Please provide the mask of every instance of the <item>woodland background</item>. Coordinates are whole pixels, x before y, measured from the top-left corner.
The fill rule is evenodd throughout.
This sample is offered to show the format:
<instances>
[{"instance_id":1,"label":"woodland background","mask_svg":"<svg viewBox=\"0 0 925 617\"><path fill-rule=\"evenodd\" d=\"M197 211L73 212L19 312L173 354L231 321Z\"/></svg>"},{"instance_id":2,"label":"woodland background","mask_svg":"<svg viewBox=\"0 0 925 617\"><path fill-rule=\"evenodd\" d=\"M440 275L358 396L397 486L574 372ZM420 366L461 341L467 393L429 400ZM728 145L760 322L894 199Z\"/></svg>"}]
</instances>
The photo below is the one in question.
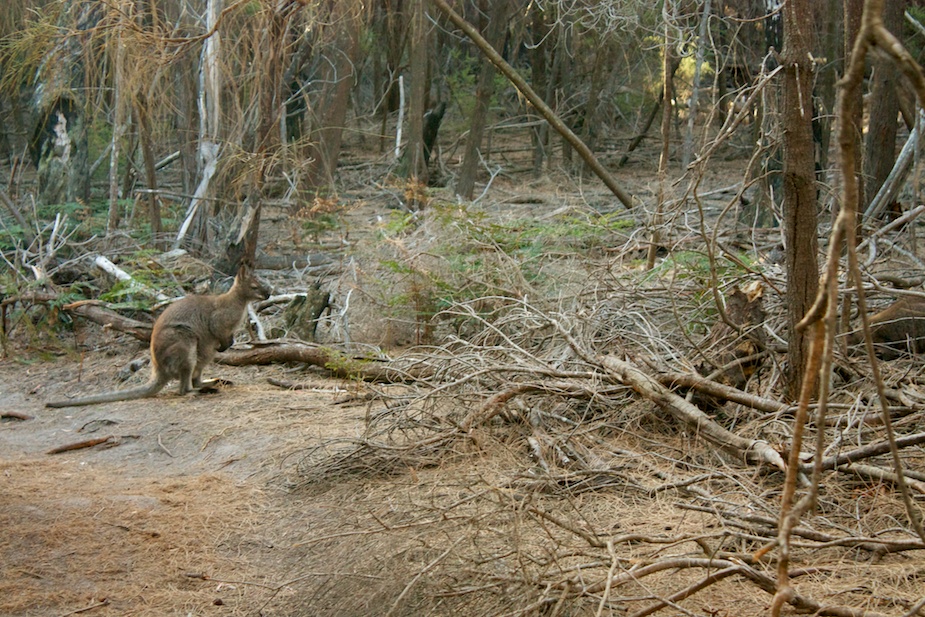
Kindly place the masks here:
<instances>
[{"instance_id":1,"label":"woodland background","mask_svg":"<svg viewBox=\"0 0 925 617\"><path fill-rule=\"evenodd\" d=\"M370 605L388 607L386 614L747 614L795 610L824 615L921 615L924 390L916 354L885 361L847 349L869 329L868 309L921 293L919 111L925 103L925 7L918 1L804 0L524 1L10 0L0 17L0 116L3 352L14 390L16 363L78 358L145 335L157 303L223 279L242 258L253 260L277 292L251 314L252 340L219 357L227 365L287 363L351 386L367 407L361 437L330 436L290 445L287 493L371 513L339 522L364 539L349 547L325 538L314 555L293 552L277 575L335 562L371 578L365 582L332 565L317 587L298 576L275 588L276 614L365 614ZM48 367L46 392L88 387ZM293 392L303 387L288 371L270 383ZM36 418L9 408L3 418L27 426ZM237 611L249 615L259 603L242 591ZM293 512L278 504L278 521L296 526ZM413 486L396 502L392 490L410 476Z\"/></svg>"}]
</instances>

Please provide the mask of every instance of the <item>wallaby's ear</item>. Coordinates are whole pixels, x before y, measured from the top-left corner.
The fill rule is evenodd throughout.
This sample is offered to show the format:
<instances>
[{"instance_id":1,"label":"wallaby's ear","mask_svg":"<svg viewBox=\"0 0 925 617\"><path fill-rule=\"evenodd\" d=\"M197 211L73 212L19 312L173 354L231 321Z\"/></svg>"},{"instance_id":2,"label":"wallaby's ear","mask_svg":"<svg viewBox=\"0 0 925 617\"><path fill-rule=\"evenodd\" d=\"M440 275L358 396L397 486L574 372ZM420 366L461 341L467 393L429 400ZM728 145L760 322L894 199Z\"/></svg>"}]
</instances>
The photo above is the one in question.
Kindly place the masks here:
<instances>
[{"instance_id":1,"label":"wallaby's ear","mask_svg":"<svg viewBox=\"0 0 925 617\"><path fill-rule=\"evenodd\" d=\"M251 263L247 260L242 260L238 268L237 277L242 278L242 279L251 277L253 271Z\"/></svg>"}]
</instances>

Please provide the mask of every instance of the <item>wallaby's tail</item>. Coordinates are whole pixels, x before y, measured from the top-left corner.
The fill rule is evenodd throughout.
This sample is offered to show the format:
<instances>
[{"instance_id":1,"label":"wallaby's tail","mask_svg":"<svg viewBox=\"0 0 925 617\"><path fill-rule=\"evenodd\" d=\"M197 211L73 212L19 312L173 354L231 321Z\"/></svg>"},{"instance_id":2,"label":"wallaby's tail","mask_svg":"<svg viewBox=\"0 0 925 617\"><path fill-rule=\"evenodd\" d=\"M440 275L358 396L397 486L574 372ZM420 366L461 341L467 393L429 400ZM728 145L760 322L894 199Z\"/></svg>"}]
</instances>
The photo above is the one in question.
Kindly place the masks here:
<instances>
[{"instance_id":1,"label":"wallaby's tail","mask_svg":"<svg viewBox=\"0 0 925 617\"><path fill-rule=\"evenodd\" d=\"M77 398L58 401L52 401L46 402L45 406L51 408L59 408L73 406L81 406L99 404L118 401L132 400L150 397L156 394L166 385L166 381L162 381L155 379L146 385L136 388L127 390L107 392L81 398Z\"/></svg>"}]
</instances>

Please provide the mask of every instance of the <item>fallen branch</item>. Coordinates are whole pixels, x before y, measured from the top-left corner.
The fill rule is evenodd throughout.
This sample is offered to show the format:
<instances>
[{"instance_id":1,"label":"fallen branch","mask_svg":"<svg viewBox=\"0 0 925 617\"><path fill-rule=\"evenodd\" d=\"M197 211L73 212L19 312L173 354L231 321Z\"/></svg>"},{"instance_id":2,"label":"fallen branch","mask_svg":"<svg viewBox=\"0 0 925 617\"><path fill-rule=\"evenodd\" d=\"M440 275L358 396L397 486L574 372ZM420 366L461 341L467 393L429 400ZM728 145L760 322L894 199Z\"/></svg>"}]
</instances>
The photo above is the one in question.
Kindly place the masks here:
<instances>
[{"instance_id":1,"label":"fallen branch","mask_svg":"<svg viewBox=\"0 0 925 617\"><path fill-rule=\"evenodd\" d=\"M139 340L146 342L150 341L153 324L139 321L122 315L101 305L98 301L85 300L66 305L62 307L65 311L98 324L105 328L109 328L132 335Z\"/></svg>"},{"instance_id":2,"label":"fallen branch","mask_svg":"<svg viewBox=\"0 0 925 617\"><path fill-rule=\"evenodd\" d=\"M836 469L840 471L846 471L854 473L860 477L898 484L900 480L895 472L886 470L875 466L853 463L846 465L840 465ZM925 483L906 476L902 479L908 487L921 494L925 494Z\"/></svg>"},{"instance_id":3,"label":"fallen branch","mask_svg":"<svg viewBox=\"0 0 925 617\"><path fill-rule=\"evenodd\" d=\"M159 302L165 302L169 300L167 296L134 279L132 276L117 266L107 258L99 254L94 261L94 265L118 280L128 284L130 288L139 290L151 295L156 298Z\"/></svg>"},{"instance_id":4,"label":"fallen branch","mask_svg":"<svg viewBox=\"0 0 925 617\"><path fill-rule=\"evenodd\" d=\"M33 416L31 416L17 412L11 411L0 412L0 419L9 419L25 421L33 419Z\"/></svg>"},{"instance_id":5,"label":"fallen branch","mask_svg":"<svg viewBox=\"0 0 925 617\"><path fill-rule=\"evenodd\" d=\"M703 569L712 572L723 572L724 577L736 574L750 581L765 592L774 595L778 583L773 578L745 564L723 559L707 558L678 558L661 560L629 571L588 586L582 592L586 594L596 594L602 592L606 586L616 587L629 583L637 583L646 576L667 570L688 569ZM824 605L813 599L794 592L785 601L795 608L812 614L842 617L882 617L884 614L850 607ZM701 587L695 586L688 589L692 592L698 591ZM791 578L799 575L800 571L792 571ZM705 579L702 583L711 583L716 581ZM649 614L647 611L638 614Z\"/></svg>"},{"instance_id":6,"label":"fallen branch","mask_svg":"<svg viewBox=\"0 0 925 617\"><path fill-rule=\"evenodd\" d=\"M669 413L677 420L693 428L698 436L702 436L725 450L750 462L766 462L783 471L787 468L781 455L766 442L741 437L724 428L715 422L694 405L668 390L654 378L628 363L611 356L600 356L596 359L603 368L620 382L630 387L640 395L654 402Z\"/></svg>"},{"instance_id":7,"label":"fallen branch","mask_svg":"<svg viewBox=\"0 0 925 617\"><path fill-rule=\"evenodd\" d=\"M107 328L130 334L140 340L146 342L150 340L153 324L140 321L124 316L104 306L99 300L81 300L61 306L61 309L72 315L86 319ZM59 300L61 296L51 293L36 292L5 298L0 302L0 306L6 306L18 303L29 302L36 304L49 304Z\"/></svg>"},{"instance_id":8,"label":"fallen branch","mask_svg":"<svg viewBox=\"0 0 925 617\"><path fill-rule=\"evenodd\" d=\"M827 458L822 461L822 470L830 470L860 460L888 453L890 452L890 446L889 442L884 440L879 442L868 444L862 447ZM920 444L925 443L925 433L918 433L896 438L896 448L903 448ZM801 466L807 471L811 470L812 465L807 463Z\"/></svg>"},{"instance_id":9,"label":"fallen branch","mask_svg":"<svg viewBox=\"0 0 925 617\"><path fill-rule=\"evenodd\" d=\"M375 359L350 357L337 350L330 348L295 340L278 339L252 343L250 349L230 350L216 355L215 362L233 366L260 365L279 363L300 362L328 369L335 377L383 383L401 383L421 378L426 371L397 368L390 363Z\"/></svg>"},{"instance_id":10,"label":"fallen branch","mask_svg":"<svg viewBox=\"0 0 925 617\"><path fill-rule=\"evenodd\" d=\"M52 455L76 450L89 448L104 444L118 445L119 441L113 434L106 437L92 439L65 445L50 450L45 454Z\"/></svg>"},{"instance_id":11,"label":"fallen branch","mask_svg":"<svg viewBox=\"0 0 925 617\"><path fill-rule=\"evenodd\" d=\"M665 387L675 387L679 386L694 389L704 394L743 405L761 411L773 413L788 412L791 408L787 405L774 400L753 395L736 388L728 386L695 374L676 372L657 374L656 379Z\"/></svg>"}]
</instances>

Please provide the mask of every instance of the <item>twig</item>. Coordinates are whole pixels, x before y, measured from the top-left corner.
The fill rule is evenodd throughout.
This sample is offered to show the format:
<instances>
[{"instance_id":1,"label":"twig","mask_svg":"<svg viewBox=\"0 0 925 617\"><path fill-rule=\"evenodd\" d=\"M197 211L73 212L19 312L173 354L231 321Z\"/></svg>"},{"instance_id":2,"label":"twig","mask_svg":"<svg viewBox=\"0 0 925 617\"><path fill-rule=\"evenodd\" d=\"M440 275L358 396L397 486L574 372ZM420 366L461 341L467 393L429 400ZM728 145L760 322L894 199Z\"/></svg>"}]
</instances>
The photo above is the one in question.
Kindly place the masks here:
<instances>
[{"instance_id":1,"label":"twig","mask_svg":"<svg viewBox=\"0 0 925 617\"><path fill-rule=\"evenodd\" d=\"M110 600L106 598L96 603L83 608L74 610L65 614L61 617L68 617L72 615L80 614L88 612L95 609L107 606L110 604Z\"/></svg>"},{"instance_id":2,"label":"twig","mask_svg":"<svg viewBox=\"0 0 925 617\"><path fill-rule=\"evenodd\" d=\"M90 448L105 443L110 443L114 445L118 445L118 441L114 435L111 435L106 437L87 440L66 445L55 448L47 452L46 454L52 455L80 449Z\"/></svg>"},{"instance_id":3,"label":"twig","mask_svg":"<svg viewBox=\"0 0 925 617\"><path fill-rule=\"evenodd\" d=\"M428 564L410 581L407 584L403 590L396 599L384 617L391 617L398 607L403 599L422 576L432 569L458 546L462 542L468 538L461 536L447 549Z\"/></svg>"},{"instance_id":4,"label":"twig","mask_svg":"<svg viewBox=\"0 0 925 617\"><path fill-rule=\"evenodd\" d=\"M25 414L13 411L4 411L0 413L0 419L12 419L25 421L33 419L33 417Z\"/></svg>"}]
</instances>

